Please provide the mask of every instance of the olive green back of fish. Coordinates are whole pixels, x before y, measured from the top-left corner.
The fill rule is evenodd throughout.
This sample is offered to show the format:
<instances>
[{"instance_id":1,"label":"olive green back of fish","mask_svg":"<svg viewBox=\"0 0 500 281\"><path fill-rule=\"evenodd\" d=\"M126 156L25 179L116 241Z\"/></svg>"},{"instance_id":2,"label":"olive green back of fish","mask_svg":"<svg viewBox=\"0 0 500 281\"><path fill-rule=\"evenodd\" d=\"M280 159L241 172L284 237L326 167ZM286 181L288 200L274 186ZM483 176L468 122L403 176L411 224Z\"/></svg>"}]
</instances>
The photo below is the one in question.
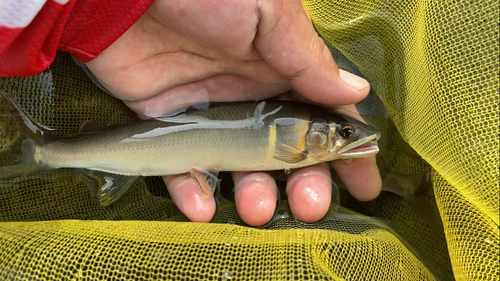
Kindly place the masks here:
<instances>
[{"instance_id":1,"label":"olive green back of fish","mask_svg":"<svg viewBox=\"0 0 500 281\"><path fill-rule=\"evenodd\" d=\"M294 144L304 137L307 130L307 125L310 119L310 111L303 109L289 102L279 102L266 104L261 112L255 113L258 103L251 102L217 106L204 111L195 111L180 115L159 120L141 121L133 124L103 129L99 132L86 134L70 139L61 139L42 145L37 156L40 162L53 168L69 167L76 168L85 168L127 175L162 175L184 173L195 167L214 170L253 170L280 169L299 166L295 164L288 164L273 158L270 141L270 132L276 119L285 117L303 121L300 125L290 129L281 136L287 136L287 142ZM266 117L259 121L259 114Z\"/></svg>"}]
</instances>

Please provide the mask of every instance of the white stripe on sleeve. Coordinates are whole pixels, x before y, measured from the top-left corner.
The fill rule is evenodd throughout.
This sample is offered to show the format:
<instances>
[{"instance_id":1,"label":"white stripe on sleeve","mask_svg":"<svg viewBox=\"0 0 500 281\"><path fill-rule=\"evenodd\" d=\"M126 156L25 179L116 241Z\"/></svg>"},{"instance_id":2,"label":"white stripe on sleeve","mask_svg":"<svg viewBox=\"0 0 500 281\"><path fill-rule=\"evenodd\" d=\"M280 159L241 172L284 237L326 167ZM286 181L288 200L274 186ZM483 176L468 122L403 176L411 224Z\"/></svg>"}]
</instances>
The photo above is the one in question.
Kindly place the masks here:
<instances>
[{"instance_id":1,"label":"white stripe on sleeve","mask_svg":"<svg viewBox=\"0 0 500 281\"><path fill-rule=\"evenodd\" d=\"M46 0L0 0L0 25L9 28L23 28L27 26L34 18L45 4ZM64 1L56 1L59 2L65 2Z\"/></svg>"}]
</instances>

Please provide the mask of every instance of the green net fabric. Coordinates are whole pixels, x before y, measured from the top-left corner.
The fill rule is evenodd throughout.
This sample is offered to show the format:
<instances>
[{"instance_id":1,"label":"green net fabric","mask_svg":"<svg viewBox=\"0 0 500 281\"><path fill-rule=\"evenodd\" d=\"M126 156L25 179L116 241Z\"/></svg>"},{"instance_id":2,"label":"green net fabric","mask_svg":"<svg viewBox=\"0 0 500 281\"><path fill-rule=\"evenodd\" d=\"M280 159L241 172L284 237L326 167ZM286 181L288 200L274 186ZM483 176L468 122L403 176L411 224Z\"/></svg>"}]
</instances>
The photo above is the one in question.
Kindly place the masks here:
<instances>
[{"instance_id":1,"label":"green net fabric","mask_svg":"<svg viewBox=\"0 0 500 281\"><path fill-rule=\"evenodd\" d=\"M373 87L369 97L357 106L365 120L383 131L377 158L386 190L373 202L359 203L341 188L341 207L330 211L324 219L314 224L303 224L292 217L284 194L272 221L258 229L245 226L238 217L233 203L231 178L224 174L219 207L212 223L189 223L174 205L159 177L141 178L119 201L108 207L99 206L96 196L96 181L80 170L66 169L39 172L0 181L0 280L327 280L499 280L499 160L499 4L495 1L408 1L403 3L382 0L378 1L303 1L317 30L327 43L339 66L367 78ZM138 118L122 104L96 87L66 53L59 53L49 69L31 78L0 78L0 86L36 121L57 137L75 135L83 121L91 120L104 125L126 124ZM16 160L24 133L16 111L4 99L0 99L0 166Z\"/></svg>"}]
</instances>

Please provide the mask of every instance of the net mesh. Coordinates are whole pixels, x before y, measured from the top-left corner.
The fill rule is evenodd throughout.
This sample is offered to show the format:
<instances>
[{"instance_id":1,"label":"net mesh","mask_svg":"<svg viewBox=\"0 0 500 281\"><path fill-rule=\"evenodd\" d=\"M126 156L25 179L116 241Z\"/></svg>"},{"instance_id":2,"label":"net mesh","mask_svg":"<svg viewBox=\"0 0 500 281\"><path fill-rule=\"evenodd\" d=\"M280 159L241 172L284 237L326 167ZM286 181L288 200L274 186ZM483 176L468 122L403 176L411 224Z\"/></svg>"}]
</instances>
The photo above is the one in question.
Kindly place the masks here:
<instances>
[{"instance_id":1,"label":"net mesh","mask_svg":"<svg viewBox=\"0 0 500 281\"><path fill-rule=\"evenodd\" d=\"M159 177L142 178L121 199L110 207L101 207L96 198L96 181L81 171L69 169L39 172L12 179L0 180L0 280L141 280L145 279L208 280L284 280L499 280L499 134L499 5L497 1L407 1L403 3L380 0L376 1L302 1L317 30L327 43L340 67L366 77L373 87L369 97L357 106L364 118L383 132L377 159L386 191L373 202L359 203L341 188L341 207L314 224L301 223L292 218L284 193L273 220L260 229L246 227L238 217L234 206L230 176L224 174L219 207L211 224L190 223L174 205ZM68 54L59 53L49 69L31 78L0 78L0 85L35 121L51 130L52 136L72 136L86 119L105 125L125 124L138 119L121 102L105 94L89 80ZM4 99L0 99L0 166L16 160L24 132L15 110Z\"/></svg>"}]
</instances>

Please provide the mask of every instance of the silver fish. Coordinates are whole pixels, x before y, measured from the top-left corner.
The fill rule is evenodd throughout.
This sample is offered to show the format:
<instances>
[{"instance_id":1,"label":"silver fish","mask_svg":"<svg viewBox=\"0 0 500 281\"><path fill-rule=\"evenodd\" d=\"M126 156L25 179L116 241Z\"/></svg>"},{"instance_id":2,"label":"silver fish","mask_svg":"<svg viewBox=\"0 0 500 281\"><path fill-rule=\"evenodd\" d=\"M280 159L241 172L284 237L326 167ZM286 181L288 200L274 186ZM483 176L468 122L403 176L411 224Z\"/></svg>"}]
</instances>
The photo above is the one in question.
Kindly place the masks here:
<instances>
[{"instance_id":1,"label":"silver fish","mask_svg":"<svg viewBox=\"0 0 500 281\"><path fill-rule=\"evenodd\" d=\"M206 110L194 110L173 116L156 118L121 126L103 127L92 125L82 126L80 136L69 138L48 140L43 137L27 137L22 144L22 154L15 165L0 167L0 178L7 178L43 169L72 168L80 168L92 170L104 180L99 194L102 205L109 205L120 197L138 176L154 176L190 173L196 181L199 175L204 175L211 189L203 191L208 194L214 190L217 183L216 172L221 171L259 171L278 170L298 168L332 160L366 157L378 153L378 147L375 142L380 136L373 128L355 119L338 115L318 106L287 101L266 101L261 103L250 102L232 103L215 105ZM36 127L24 118L26 125L31 128Z\"/></svg>"}]
</instances>

